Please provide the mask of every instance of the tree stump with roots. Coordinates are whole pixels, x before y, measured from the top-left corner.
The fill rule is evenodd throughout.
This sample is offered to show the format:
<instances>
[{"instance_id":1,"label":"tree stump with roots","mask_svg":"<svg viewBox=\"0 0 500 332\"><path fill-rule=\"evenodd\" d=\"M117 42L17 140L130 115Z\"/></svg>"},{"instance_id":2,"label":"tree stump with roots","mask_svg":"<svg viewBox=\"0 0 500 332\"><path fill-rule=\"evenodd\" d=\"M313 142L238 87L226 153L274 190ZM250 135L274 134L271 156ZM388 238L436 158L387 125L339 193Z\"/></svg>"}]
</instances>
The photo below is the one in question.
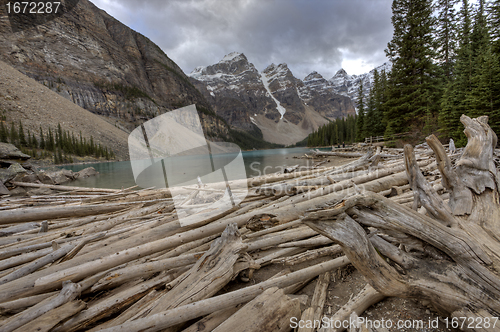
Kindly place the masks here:
<instances>
[{"instance_id":1,"label":"tree stump with roots","mask_svg":"<svg viewBox=\"0 0 500 332\"><path fill-rule=\"evenodd\" d=\"M433 134L425 139L435 154L443 185L450 194L449 202L443 201L424 177L416 162L413 148L409 145L405 146L405 160L407 173L414 196L413 208L408 208L372 192L364 192L346 198L333 208L308 214L303 220L307 225L338 243L354 266L366 277L371 286L384 295L425 300L433 305L439 314L454 317L467 317L470 322L474 319L475 324L465 324L462 329L470 331L500 331L500 322L495 323L495 317L500 317L500 222L499 177L493 161L493 154L498 138L488 125L488 117L484 116L474 119L462 115L461 119L469 142L454 168L444 148Z\"/></svg>"}]
</instances>

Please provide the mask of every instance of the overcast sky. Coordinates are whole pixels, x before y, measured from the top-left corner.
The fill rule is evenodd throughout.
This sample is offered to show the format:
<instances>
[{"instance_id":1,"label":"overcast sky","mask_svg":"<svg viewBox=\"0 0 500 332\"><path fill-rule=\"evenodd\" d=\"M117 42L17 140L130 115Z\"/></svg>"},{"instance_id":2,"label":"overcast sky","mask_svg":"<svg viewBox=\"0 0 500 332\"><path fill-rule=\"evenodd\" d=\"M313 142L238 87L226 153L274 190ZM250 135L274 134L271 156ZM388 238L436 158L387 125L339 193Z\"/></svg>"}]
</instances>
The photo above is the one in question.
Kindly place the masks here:
<instances>
[{"instance_id":1,"label":"overcast sky","mask_svg":"<svg viewBox=\"0 0 500 332\"><path fill-rule=\"evenodd\" d=\"M161 47L170 58L174 61L188 74L197 66L207 66L218 62L227 54L234 51L241 52L261 71L271 64L287 63L295 77L302 79L313 71L317 71L327 79L331 78L338 69L343 68L350 74L359 74L364 73L387 61L384 51L392 36L391 11L392 0L91 0L94 4L133 29L145 35Z\"/></svg>"}]
</instances>

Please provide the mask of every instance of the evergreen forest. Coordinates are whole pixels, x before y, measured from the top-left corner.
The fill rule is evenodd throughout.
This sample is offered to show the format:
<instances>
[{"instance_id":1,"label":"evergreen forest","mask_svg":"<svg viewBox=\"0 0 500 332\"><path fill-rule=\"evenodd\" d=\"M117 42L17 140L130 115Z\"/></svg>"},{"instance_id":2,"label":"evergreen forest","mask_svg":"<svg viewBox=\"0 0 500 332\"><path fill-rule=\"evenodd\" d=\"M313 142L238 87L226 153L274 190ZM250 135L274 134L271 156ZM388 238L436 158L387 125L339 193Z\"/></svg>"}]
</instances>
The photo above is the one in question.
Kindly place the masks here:
<instances>
[{"instance_id":1,"label":"evergreen forest","mask_svg":"<svg viewBox=\"0 0 500 332\"><path fill-rule=\"evenodd\" d=\"M308 146L331 145L364 141L364 137L381 136L388 138L394 135L404 133L421 140L433 132L445 141L452 137L458 147L464 146L467 142L460 119L462 113L474 118L486 114L489 118L489 124L496 133L500 133L500 0L485 1L451 0L393 0L392 7L393 36L384 52L392 64L390 72L375 72L368 94L360 84L357 94L357 116L352 119L338 119L320 128L308 137Z\"/></svg>"},{"instance_id":2,"label":"evergreen forest","mask_svg":"<svg viewBox=\"0 0 500 332\"><path fill-rule=\"evenodd\" d=\"M10 143L19 148L22 152L27 154L36 159L53 158L54 164L69 163L73 163L73 156L77 156L81 157L88 156L92 156L96 158L105 158L106 160L115 159L115 155L113 151L104 146L95 142L92 136L88 139L82 136L81 131L78 136L69 131L63 130L59 123L53 131L50 127L44 132L41 126L37 135L29 130L25 131L21 121L17 123L11 122L10 125L6 125L6 119L3 115L0 121L0 142Z\"/></svg>"}]
</instances>

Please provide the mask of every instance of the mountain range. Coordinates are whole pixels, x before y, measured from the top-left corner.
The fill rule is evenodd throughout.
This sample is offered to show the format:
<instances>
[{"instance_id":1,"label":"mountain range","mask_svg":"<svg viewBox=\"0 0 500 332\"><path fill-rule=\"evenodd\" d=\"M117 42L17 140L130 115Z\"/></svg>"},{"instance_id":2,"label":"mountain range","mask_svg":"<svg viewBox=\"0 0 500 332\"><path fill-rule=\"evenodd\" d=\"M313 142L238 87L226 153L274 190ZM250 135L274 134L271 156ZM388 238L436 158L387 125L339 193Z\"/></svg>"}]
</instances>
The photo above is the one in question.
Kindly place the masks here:
<instances>
[{"instance_id":1,"label":"mountain range","mask_svg":"<svg viewBox=\"0 0 500 332\"><path fill-rule=\"evenodd\" d=\"M197 105L205 132L217 140L230 140L228 127L224 120L214 114L209 103L191 83L183 72L159 47L146 37L129 28L87 0L80 0L74 9L64 15L46 23L20 32L12 28L4 6L0 6L0 59L31 78L88 111L101 116L108 122L128 133L143 122L167 111L191 104ZM42 125L58 125L41 118ZM62 129L71 130L67 123Z\"/></svg>"},{"instance_id":2,"label":"mountain range","mask_svg":"<svg viewBox=\"0 0 500 332\"><path fill-rule=\"evenodd\" d=\"M328 84L322 84L325 80L318 74L310 75L303 81L295 77L286 64L271 64L260 73L243 53L234 52L227 55L217 63L209 66L195 68L189 75L193 84L197 87L212 106L215 112L222 117L232 126L262 136L264 140L275 143L288 145L304 139L312 131L334 119L355 114L355 108L350 98L339 94Z\"/></svg>"},{"instance_id":3,"label":"mountain range","mask_svg":"<svg viewBox=\"0 0 500 332\"><path fill-rule=\"evenodd\" d=\"M342 69L329 81L314 72L302 80L295 77L286 64L272 64L260 73L244 54L236 52L229 54L216 64L197 68L188 75L154 43L146 37L129 28L87 0L80 0L72 11L52 21L19 32L12 29L4 7L0 6L0 59L34 80L112 125L127 134L143 122L165 112L192 104L196 104L206 136L212 140L241 141L250 142L247 148L264 141L288 145L304 139L309 133L331 120L355 114L354 99L357 84L361 81L369 87L370 73L358 76L348 75ZM42 126L56 126L53 119L39 119ZM61 124L64 130L71 130L70 124Z\"/></svg>"},{"instance_id":4,"label":"mountain range","mask_svg":"<svg viewBox=\"0 0 500 332\"><path fill-rule=\"evenodd\" d=\"M365 101L368 96L374 80L374 73L376 69L380 74L383 70L384 72L389 73L392 67L392 62L387 62L379 66L366 73L359 75L349 75L344 69L340 69L327 83L332 86L335 92L342 95L347 96L357 105L358 99L358 93L359 87L362 82L363 86L363 93Z\"/></svg>"}]
</instances>

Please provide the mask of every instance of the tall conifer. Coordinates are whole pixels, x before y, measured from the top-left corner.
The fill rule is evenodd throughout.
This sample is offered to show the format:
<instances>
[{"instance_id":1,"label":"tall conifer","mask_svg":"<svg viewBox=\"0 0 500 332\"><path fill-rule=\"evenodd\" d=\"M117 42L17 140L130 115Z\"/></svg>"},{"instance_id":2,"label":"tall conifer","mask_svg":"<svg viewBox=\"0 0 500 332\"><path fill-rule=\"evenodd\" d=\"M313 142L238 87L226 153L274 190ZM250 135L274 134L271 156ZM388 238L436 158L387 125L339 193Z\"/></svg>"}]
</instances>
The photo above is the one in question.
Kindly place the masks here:
<instances>
[{"instance_id":1,"label":"tall conifer","mask_svg":"<svg viewBox=\"0 0 500 332\"><path fill-rule=\"evenodd\" d=\"M436 5L438 10L436 35L438 43L438 58L445 77L445 81L448 81L452 77L453 63L453 59L456 51L457 43L457 20L455 7L459 0L438 0Z\"/></svg>"},{"instance_id":2,"label":"tall conifer","mask_svg":"<svg viewBox=\"0 0 500 332\"><path fill-rule=\"evenodd\" d=\"M365 137L364 125L365 113L364 98L363 83L361 80L358 90L357 102L358 110L356 120L356 141L361 142Z\"/></svg>"},{"instance_id":3,"label":"tall conifer","mask_svg":"<svg viewBox=\"0 0 500 332\"><path fill-rule=\"evenodd\" d=\"M435 50L436 45L434 40L435 20L433 13L433 5L431 0L394 0L392 6L393 15L392 20L394 31L393 38L388 44L386 52L393 65L388 84L388 96L386 112L387 125L386 134L392 134L405 132L411 129L420 130L425 122L437 115L441 91L439 87L438 67L435 62L436 55Z\"/></svg>"},{"instance_id":4,"label":"tall conifer","mask_svg":"<svg viewBox=\"0 0 500 332\"><path fill-rule=\"evenodd\" d=\"M472 28L470 14L470 8L468 0L462 0L462 5L460 10L459 45L456 56L452 79L448 82L443 95L439 117L440 128L443 136L453 138L457 146L463 146L466 142L466 138L463 132L463 127L460 122L460 116L463 114L468 114L470 109L470 94L472 89L473 63L471 44L471 30Z\"/></svg>"}]
</instances>

